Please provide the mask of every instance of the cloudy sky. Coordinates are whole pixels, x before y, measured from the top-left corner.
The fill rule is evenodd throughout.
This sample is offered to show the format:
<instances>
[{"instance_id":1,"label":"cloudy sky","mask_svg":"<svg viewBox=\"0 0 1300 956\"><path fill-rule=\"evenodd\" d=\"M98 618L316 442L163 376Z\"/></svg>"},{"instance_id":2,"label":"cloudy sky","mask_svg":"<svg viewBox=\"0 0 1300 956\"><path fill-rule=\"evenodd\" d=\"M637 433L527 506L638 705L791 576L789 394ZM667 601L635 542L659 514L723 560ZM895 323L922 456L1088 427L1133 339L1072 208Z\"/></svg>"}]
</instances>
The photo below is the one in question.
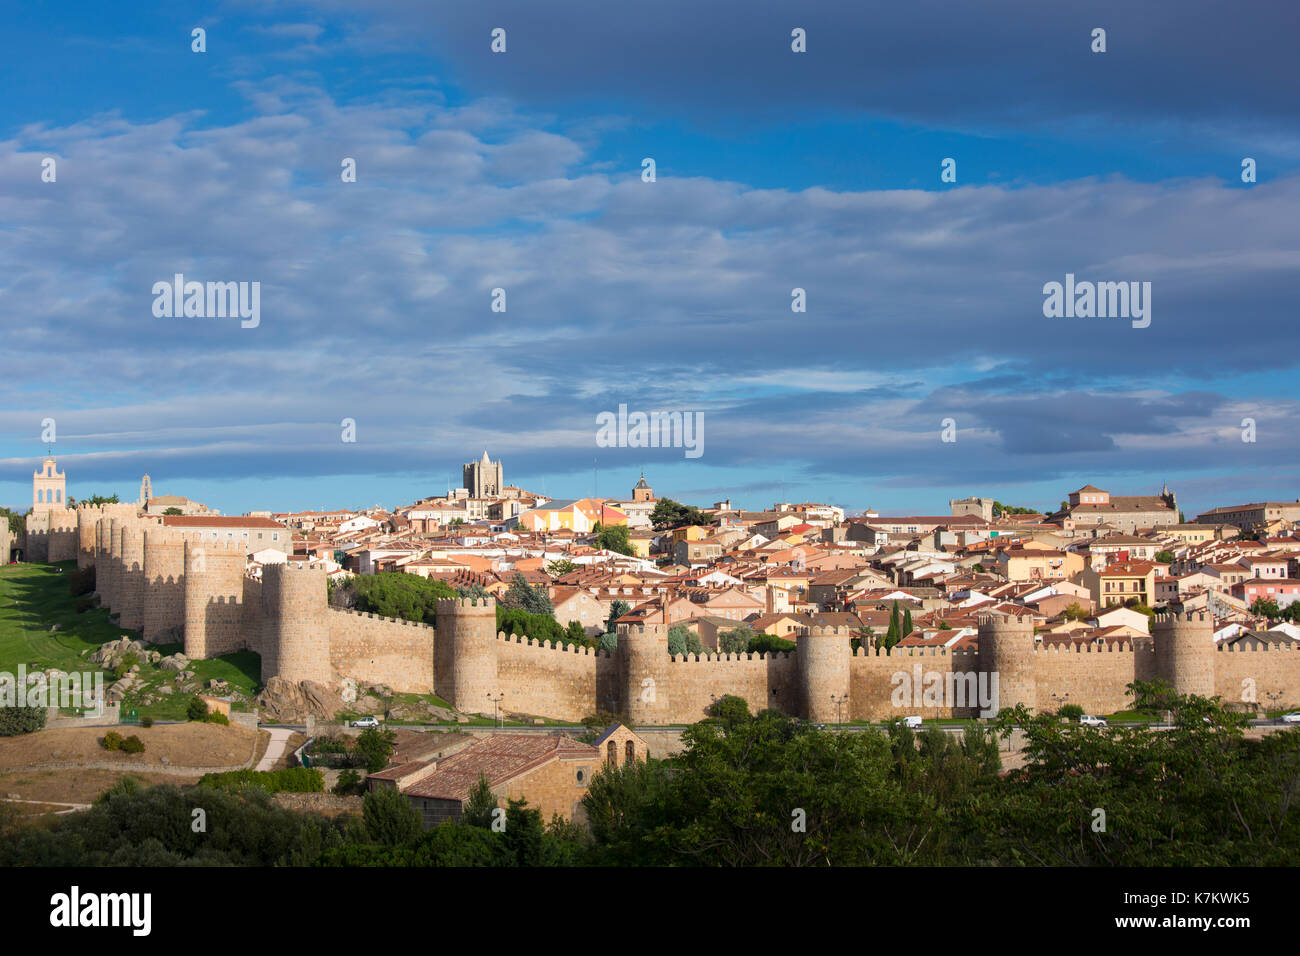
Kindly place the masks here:
<instances>
[{"instance_id":1,"label":"cloudy sky","mask_svg":"<svg viewBox=\"0 0 1300 956\"><path fill-rule=\"evenodd\" d=\"M978 4L659 0L654 4L301 0L24 5L10 12L0 44L0 177L0 503L26 507L48 417L72 495L135 494L146 471L157 493L181 493L227 512L400 504L459 485L460 465L487 450L504 461L507 481L557 497L628 494L642 468L658 493L699 504L817 500L892 513L946 513L948 497L976 494L1047 508L1087 481L1118 493L1154 493L1166 480L1188 513L1246 500L1298 498L1300 203L1300 9L1288 1L987 0ZM261 283L261 324L243 329L237 319L155 317L153 285L179 272L189 280ZM1045 318L1043 285L1082 280L1151 282L1151 326L1120 318ZM704 451L597 447L596 415L619 409L702 413ZM206 30L206 53L191 52L193 27ZM807 53L791 51L792 29L805 29ZM791 312L793 288L805 289L807 312ZM940 181L944 158L956 160L956 183ZM357 182L342 182L343 159L356 160ZM493 29L505 29L506 52L491 51ZM1242 182L1243 159L1255 160L1257 182ZM1106 52L1092 53L1094 28L1105 29ZM491 310L495 288L506 289L506 311ZM44 159L55 159L56 181L41 181ZM644 158L655 159L656 181L642 181Z\"/></svg>"}]
</instances>

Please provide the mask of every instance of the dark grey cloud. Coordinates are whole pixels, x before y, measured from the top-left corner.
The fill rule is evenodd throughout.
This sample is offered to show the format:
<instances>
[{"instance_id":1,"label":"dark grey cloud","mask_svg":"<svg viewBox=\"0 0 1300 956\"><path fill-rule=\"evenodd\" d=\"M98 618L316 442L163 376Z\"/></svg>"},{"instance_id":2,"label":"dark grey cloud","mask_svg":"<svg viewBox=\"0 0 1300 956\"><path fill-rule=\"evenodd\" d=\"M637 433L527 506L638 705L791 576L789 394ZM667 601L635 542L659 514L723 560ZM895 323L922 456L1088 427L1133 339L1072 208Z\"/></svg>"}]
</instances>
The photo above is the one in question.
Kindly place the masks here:
<instances>
[{"instance_id":1,"label":"dark grey cloud","mask_svg":"<svg viewBox=\"0 0 1300 956\"><path fill-rule=\"evenodd\" d=\"M1295 42L1300 29L1300 9L1286 0L1269 0L1244 6L1231 0L1135 3L1124 0L1000 0L977 4L924 0L887 4L851 4L836 0L808 0L795 4L769 0L665 0L651 5L613 4L590 0L544 5L526 0L480 0L471 4L430 4L421 0L375 0L361 9L346 0L313 0L304 7L352 17L355 38L372 47L430 50L468 90L496 93L529 103L628 101L653 113L691 116L719 127L758 115L776 119L793 109L865 112L922 123L952 126L1064 127L1085 118L1240 126L1244 109L1254 127L1295 134ZM808 54L792 55L790 33L795 26L808 31ZM1090 52L1091 31L1098 26L1107 30L1107 53ZM490 52L490 30L507 29L507 53Z\"/></svg>"}]
</instances>

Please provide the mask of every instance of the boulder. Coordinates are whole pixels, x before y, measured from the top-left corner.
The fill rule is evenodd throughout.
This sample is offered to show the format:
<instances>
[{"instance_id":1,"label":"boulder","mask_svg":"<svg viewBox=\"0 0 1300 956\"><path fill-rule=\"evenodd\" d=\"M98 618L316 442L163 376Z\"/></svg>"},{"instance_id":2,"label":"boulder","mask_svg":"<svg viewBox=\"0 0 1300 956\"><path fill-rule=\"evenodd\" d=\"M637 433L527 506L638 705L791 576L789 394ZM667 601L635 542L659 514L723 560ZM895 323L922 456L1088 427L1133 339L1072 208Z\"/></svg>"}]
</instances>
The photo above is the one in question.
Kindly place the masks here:
<instances>
[{"instance_id":1,"label":"boulder","mask_svg":"<svg viewBox=\"0 0 1300 956\"><path fill-rule=\"evenodd\" d=\"M158 667L163 670L174 671L182 671L186 669L190 662L188 658L181 652L160 659L158 663Z\"/></svg>"},{"instance_id":2,"label":"boulder","mask_svg":"<svg viewBox=\"0 0 1300 956\"><path fill-rule=\"evenodd\" d=\"M262 719L269 723L304 723L307 717L325 720L331 720L337 712L347 707L340 694L325 685L311 681L293 682L278 676L270 678L255 701L262 712Z\"/></svg>"}]
</instances>

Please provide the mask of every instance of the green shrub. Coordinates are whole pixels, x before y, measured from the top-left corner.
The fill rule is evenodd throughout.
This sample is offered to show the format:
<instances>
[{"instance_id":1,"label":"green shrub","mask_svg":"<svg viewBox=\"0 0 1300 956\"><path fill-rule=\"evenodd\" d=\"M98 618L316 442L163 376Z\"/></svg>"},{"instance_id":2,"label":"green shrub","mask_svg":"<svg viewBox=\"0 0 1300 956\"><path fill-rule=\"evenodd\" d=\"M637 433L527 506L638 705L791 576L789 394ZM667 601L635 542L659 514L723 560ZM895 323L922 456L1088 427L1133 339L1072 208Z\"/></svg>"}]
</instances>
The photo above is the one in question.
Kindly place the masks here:
<instances>
[{"instance_id":1,"label":"green shrub","mask_svg":"<svg viewBox=\"0 0 1300 956\"><path fill-rule=\"evenodd\" d=\"M362 776L353 769L346 769L341 772L333 790L336 795L354 795L362 793L365 787Z\"/></svg>"},{"instance_id":2,"label":"green shrub","mask_svg":"<svg viewBox=\"0 0 1300 956\"><path fill-rule=\"evenodd\" d=\"M207 722L227 726L230 724L227 715L219 711L211 711L204 720Z\"/></svg>"},{"instance_id":3,"label":"green shrub","mask_svg":"<svg viewBox=\"0 0 1300 956\"><path fill-rule=\"evenodd\" d=\"M75 605L76 613L84 613L95 608L98 604L98 598L93 595L88 595L77 598Z\"/></svg>"},{"instance_id":4,"label":"green shrub","mask_svg":"<svg viewBox=\"0 0 1300 956\"><path fill-rule=\"evenodd\" d=\"M324 792L324 776L318 768L296 767L274 771L264 771L244 770L207 774L201 778L198 785L225 791L237 791L250 786L270 793L289 792Z\"/></svg>"},{"instance_id":5,"label":"green shrub","mask_svg":"<svg viewBox=\"0 0 1300 956\"><path fill-rule=\"evenodd\" d=\"M101 741L102 746L107 750L112 751L116 751L121 749L123 744L123 739L121 735L114 731L110 731L105 734Z\"/></svg>"},{"instance_id":6,"label":"green shrub","mask_svg":"<svg viewBox=\"0 0 1300 956\"><path fill-rule=\"evenodd\" d=\"M45 726L46 716L46 709L42 707L16 706L12 707L0 707L0 736L15 736L33 732L41 729Z\"/></svg>"},{"instance_id":7,"label":"green shrub","mask_svg":"<svg viewBox=\"0 0 1300 956\"><path fill-rule=\"evenodd\" d=\"M145 746L138 736L132 735L121 742L120 749L126 753L135 754L144 752Z\"/></svg>"},{"instance_id":8,"label":"green shrub","mask_svg":"<svg viewBox=\"0 0 1300 956\"><path fill-rule=\"evenodd\" d=\"M154 720L151 716L146 716L141 719L141 726L144 728L149 728L153 726Z\"/></svg>"},{"instance_id":9,"label":"green shrub","mask_svg":"<svg viewBox=\"0 0 1300 956\"><path fill-rule=\"evenodd\" d=\"M1075 704L1066 704L1059 707L1058 714L1059 717L1077 721L1084 715L1084 710L1081 705Z\"/></svg>"},{"instance_id":10,"label":"green shrub","mask_svg":"<svg viewBox=\"0 0 1300 956\"><path fill-rule=\"evenodd\" d=\"M349 752L349 738L335 735L322 735L315 738L312 742L310 753L315 754L341 754Z\"/></svg>"},{"instance_id":11,"label":"green shrub","mask_svg":"<svg viewBox=\"0 0 1300 956\"><path fill-rule=\"evenodd\" d=\"M208 715L208 709L206 703L195 695L190 701L187 706L186 713L187 719L191 721L204 721Z\"/></svg>"},{"instance_id":12,"label":"green shrub","mask_svg":"<svg viewBox=\"0 0 1300 956\"><path fill-rule=\"evenodd\" d=\"M749 653L789 652L796 650L796 643L785 639L764 633L753 638L750 642L748 648Z\"/></svg>"}]
</instances>

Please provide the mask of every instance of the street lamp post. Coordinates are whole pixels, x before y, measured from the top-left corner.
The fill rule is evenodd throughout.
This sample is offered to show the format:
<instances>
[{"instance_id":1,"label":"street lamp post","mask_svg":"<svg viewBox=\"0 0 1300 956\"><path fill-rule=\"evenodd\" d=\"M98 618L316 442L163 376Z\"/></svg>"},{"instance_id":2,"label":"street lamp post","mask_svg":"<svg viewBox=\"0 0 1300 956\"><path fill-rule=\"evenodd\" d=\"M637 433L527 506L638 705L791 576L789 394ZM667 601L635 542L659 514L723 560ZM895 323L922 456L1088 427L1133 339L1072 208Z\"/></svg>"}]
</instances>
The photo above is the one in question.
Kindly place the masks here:
<instances>
[{"instance_id":1,"label":"street lamp post","mask_svg":"<svg viewBox=\"0 0 1300 956\"><path fill-rule=\"evenodd\" d=\"M1274 709L1276 709L1276 705L1282 696L1282 692L1278 691L1276 692L1266 692L1265 695L1269 700Z\"/></svg>"},{"instance_id":2,"label":"street lamp post","mask_svg":"<svg viewBox=\"0 0 1300 956\"><path fill-rule=\"evenodd\" d=\"M487 695L494 704L494 721L497 728L501 727L500 717L498 705L504 699L505 693L498 691L496 696L489 692Z\"/></svg>"},{"instance_id":3,"label":"street lamp post","mask_svg":"<svg viewBox=\"0 0 1300 956\"><path fill-rule=\"evenodd\" d=\"M831 694L831 700L836 705L837 711L837 726L842 727L842 707L849 699L848 693L841 695Z\"/></svg>"}]
</instances>

